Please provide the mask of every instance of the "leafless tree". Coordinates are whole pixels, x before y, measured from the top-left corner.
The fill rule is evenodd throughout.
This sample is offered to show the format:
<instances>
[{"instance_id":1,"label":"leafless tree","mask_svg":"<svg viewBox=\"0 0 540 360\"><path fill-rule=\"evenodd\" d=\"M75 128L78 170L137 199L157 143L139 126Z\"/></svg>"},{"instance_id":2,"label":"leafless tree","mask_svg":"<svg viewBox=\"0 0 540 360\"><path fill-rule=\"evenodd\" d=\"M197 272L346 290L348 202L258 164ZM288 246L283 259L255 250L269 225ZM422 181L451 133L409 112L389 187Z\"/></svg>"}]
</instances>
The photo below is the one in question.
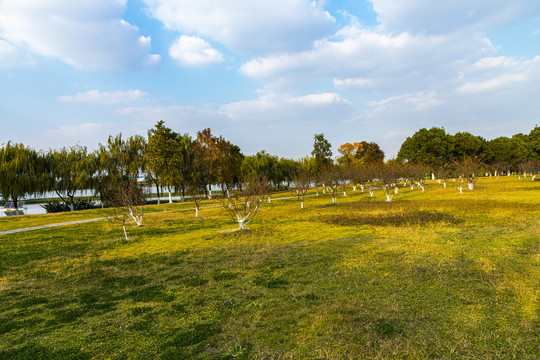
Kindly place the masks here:
<instances>
[{"instance_id":1,"label":"leafless tree","mask_svg":"<svg viewBox=\"0 0 540 360\"><path fill-rule=\"evenodd\" d=\"M362 193L364 192L365 186L370 180L370 174L369 169L366 165L353 163L349 169L349 178L355 192L357 187L355 186L360 185Z\"/></svg>"},{"instance_id":2,"label":"leafless tree","mask_svg":"<svg viewBox=\"0 0 540 360\"><path fill-rule=\"evenodd\" d=\"M423 193L425 189L425 180L428 172L428 168L421 164L412 164L407 167L407 172L408 176L411 181L411 191L413 188L414 184L418 185L422 190Z\"/></svg>"},{"instance_id":3,"label":"leafless tree","mask_svg":"<svg viewBox=\"0 0 540 360\"><path fill-rule=\"evenodd\" d=\"M340 188L343 184L343 172L341 167L333 165L324 170L321 175L324 183L331 192L332 196L332 203L337 203L337 194Z\"/></svg>"},{"instance_id":4,"label":"leafless tree","mask_svg":"<svg viewBox=\"0 0 540 360\"><path fill-rule=\"evenodd\" d=\"M253 220L263 200L264 196L268 196L271 192L271 186L265 175L251 177L246 183L245 181L242 187L234 185L227 185L226 191L229 196L224 196L218 200L231 216L234 221L238 223L239 227L239 230L244 230L249 223Z\"/></svg>"},{"instance_id":5,"label":"leafless tree","mask_svg":"<svg viewBox=\"0 0 540 360\"><path fill-rule=\"evenodd\" d=\"M481 161L478 157L466 157L461 161L456 163L456 171L459 177L461 183L466 182L467 184L468 190L473 191L480 169ZM461 194L463 190L462 184L458 188Z\"/></svg>"},{"instance_id":6,"label":"leafless tree","mask_svg":"<svg viewBox=\"0 0 540 360\"><path fill-rule=\"evenodd\" d=\"M392 189L396 184L399 178L399 172L396 166L391 164L389 165L381 165L376 168L378 182L385 195L388 202L392 201L393 197Z\"/></svg>"},{"instance_id":7,"label":"leafless tree","mask_svg":"<svg viewBox=\"0 0 540 360\"><path fill-rule=\"evenodd\" d=\"M540 169L540 162L531 160L524 162L519 165L519 170L523 173L524 177L526 177L530 174L533 181L535 180L537 174Z\"/></svg>"},{"instance_id":8,"label":"leafless tree","mask_svg":"<svg viewBox=\"0 0 540 360\"><path fill-rule=\"evenodd\" d=\"M301 209L305 208L304 207L304 201L311 184L312 179L308 172L302 169L301 168L293 178L293 180L296 190L296 195L301 204Z\"/></svg>"},{"instance_id":9,"label":"leafless tree","mask_svg":"<svg viewBox=\"0 0 540 360\"><path fill-rule=\"evenodd\" d=\"M127 220L132 219L138 226L142 226L143 222L145 198L142 187L137 184L136 180L121 180L109 185L106 192L106 198L111 210L110 220L121 222L126 240L128 240L126 229L126 224Z\"/></svg>"}]
</instances>

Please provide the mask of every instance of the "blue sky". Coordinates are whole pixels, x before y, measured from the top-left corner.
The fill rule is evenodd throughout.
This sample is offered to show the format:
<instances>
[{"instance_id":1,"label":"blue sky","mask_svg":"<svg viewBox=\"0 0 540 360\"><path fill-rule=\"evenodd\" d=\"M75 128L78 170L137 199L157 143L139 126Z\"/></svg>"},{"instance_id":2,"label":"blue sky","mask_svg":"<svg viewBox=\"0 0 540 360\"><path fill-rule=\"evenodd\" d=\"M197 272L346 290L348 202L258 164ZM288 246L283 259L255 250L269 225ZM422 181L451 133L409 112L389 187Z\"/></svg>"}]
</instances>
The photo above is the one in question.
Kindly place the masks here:
<instances>
[{"instance_id":1,"label":"blue sky","mask_svg":"<svg viewBox=\"0 0 540 360\"><path fill-rule=\"evenodd\" d=\"M441 126L451 133L465 130L488 139L529 131L540 122L540 4L537 0L496 1L488 0L455 0L449 3L429 0L346 0L336 1L282 0L104 0L84 1L62 0L0 0L0 144L9 141L21 142L38 150L81 144L93 149L110 135L143 135L161 119L176 132L194 134L205 127L239 145L246 155L263 149L282 157L299 158L311 153L314 133L324 133L335 149L344 142L371 141L379 143L388 157L395 156L405 138L423 127Z\"/></svg>"}]
</instances>

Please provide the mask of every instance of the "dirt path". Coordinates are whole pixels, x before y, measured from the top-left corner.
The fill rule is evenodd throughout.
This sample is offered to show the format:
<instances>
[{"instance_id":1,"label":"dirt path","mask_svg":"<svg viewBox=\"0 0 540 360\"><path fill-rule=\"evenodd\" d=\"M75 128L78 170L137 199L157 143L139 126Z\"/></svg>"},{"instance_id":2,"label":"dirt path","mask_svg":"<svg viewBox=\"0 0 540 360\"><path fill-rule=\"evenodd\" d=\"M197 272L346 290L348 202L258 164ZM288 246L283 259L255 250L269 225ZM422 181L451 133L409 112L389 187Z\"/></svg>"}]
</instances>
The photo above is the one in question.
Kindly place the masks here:
<instances>
[{"instance_id":1,"label":"dirt path","mask_svg":"<svg viewBox=\"0 0 540 360\"><path fill-rule=\"evenodd\" d=\"M0 232L0 235L3 235L17 233L21 232L37 230L42 229L54 227L71 225L76 224L92 222L105 220L108 218L104 217L106 218L99 218L82 220L60 223L44 225L33 227L11 230Z\"/></svg>"}]
</instances>

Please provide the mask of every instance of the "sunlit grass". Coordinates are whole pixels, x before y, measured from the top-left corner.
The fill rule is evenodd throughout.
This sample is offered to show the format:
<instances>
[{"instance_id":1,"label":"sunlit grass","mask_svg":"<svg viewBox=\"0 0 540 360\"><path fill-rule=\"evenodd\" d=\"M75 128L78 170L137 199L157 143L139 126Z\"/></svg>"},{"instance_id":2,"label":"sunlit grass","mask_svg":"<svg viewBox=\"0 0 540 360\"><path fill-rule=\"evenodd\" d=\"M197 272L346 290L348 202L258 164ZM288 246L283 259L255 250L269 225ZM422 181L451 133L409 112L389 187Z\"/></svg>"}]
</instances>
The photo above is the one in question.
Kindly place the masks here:
<instances>
[{"instance_id":1,"label":"sunlit grass","mask_svg":"<svg viewBox=\"0 0 540 360\"><path fill-rule=\"evenodd\" d=\"M183 358L228 359L238 358L329 359L357 358L380 359L471 358L492 359L540 359L540 182L514 178L480 178L474 191L461 194L451 181L446 189L435 181L429 181L425 191L401 187L390 204L379 190L372 199L367 193L349 191L333 205L329 194L306 198L304 210L295 198L264 204L247 231L225 232L238 227L221 208L206 208L196 217L189 204L150 205L144 227L128 227L129 241L124 240L120 225L106 221L0 236L0 359ZM103 216L101 209L84 212L0 219L0 230Z\"/></svg>"}]
</instances>

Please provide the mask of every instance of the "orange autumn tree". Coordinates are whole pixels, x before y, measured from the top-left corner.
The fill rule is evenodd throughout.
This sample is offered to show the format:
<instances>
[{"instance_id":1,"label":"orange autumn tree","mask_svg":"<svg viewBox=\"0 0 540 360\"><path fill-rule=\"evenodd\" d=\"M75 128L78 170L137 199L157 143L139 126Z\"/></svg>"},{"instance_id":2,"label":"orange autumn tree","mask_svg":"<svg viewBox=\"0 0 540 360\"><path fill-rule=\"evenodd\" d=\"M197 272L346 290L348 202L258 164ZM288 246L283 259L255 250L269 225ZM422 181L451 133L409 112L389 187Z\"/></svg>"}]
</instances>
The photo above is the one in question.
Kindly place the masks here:
<instances>
[{"instance_id":1,"label":"orange autumn tree","mask_svg":"<svg viewBox=\"0 0 540 360\"><path fill-rule=\"evenodd\" d=\"M379 164L383 163L384 157L384 153L376 143L372 142L362 141L363 142L345 143L338 148L338 152L342 155L336 159L338 164L348 166L354 163L358 165L366 165Z\"/></svg>"},{"instance_id":2,"label":"orange autumn tree","mask_svg":"<svg viewBox=\"0 0 540 360\"><path fill-rule=\"evenodd\" d=\"M336 159L338 164L347 166L359 160L357 155L362 152L363 147L362 143L357 142L351 143L346 143L341 145L338 149L340 156Z\"/></svg>"}]
</instances>

